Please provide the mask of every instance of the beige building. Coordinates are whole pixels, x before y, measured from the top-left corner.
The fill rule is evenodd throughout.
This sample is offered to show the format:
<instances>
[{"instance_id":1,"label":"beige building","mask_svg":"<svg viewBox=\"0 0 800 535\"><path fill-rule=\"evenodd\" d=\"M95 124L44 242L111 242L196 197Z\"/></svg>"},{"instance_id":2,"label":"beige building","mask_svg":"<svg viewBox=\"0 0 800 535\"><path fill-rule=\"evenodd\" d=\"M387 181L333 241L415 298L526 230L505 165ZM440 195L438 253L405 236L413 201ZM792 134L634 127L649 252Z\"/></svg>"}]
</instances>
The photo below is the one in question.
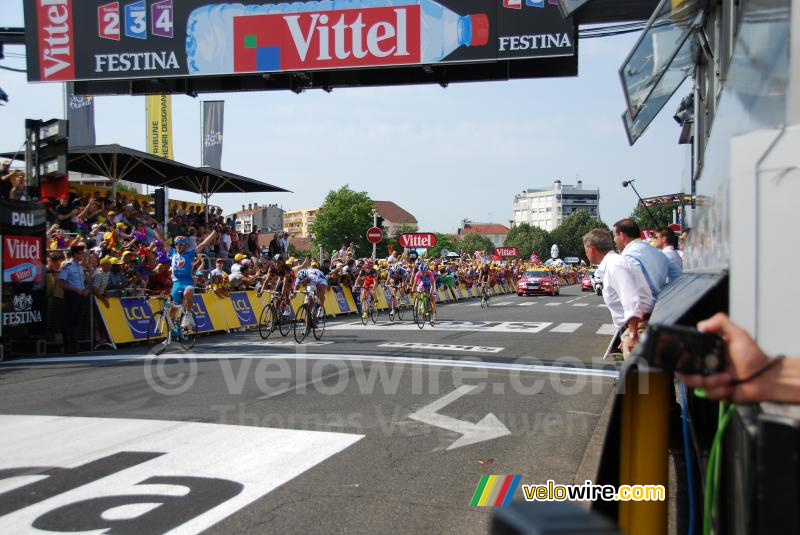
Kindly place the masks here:
<instances>
[{"instance_id":1,"label":"beige building","mask_svg":"<svg viewBox=\"0 0 800 535\"><path fill-rule=\"evenodd\" d=\"M261 233L269 232L274 232L283 228L283 210L275 204L265 205L259 205L256 203L246 205L242 205L242 210L236 213L236 231L240 233L248 234L257 228Z\"/></svg>"},{"instance_id":2,"label":"beige building","mask_svg":"<svg viewBox=\"0 0 800 535\"><path fill-rule=\"evenodd\" d=\"M384 218L383 228L387 236L396 236L398 230L402 227L411 228L415 231L418 230L418 222L414 216L393 202L389 201L373 201L375 209L379 216Z\"/></svg>"},{"instance_id":3,"label":"beige building","mask_svg":"<svg viewBox=\"0 0 800 535\"><path fill-rule=\"evenodd\" d=\"M503 225L495 223L481 223L473 222L467 219L463 219L457 235L460 239L469 234L478 234L487 238L492 242L495 247L502 247L509 230L508 228Z\"/></svg>"},{"instance_id":4,"label":"beige building","mask_svg":"<svg viewBox=\"0 0 800 535\"><path fill-rule=\"evenodd\" d=\"M310 237L310 227L315 220L319 208L312 208L308 209L292 210L283 212L283 230L289 233L290 237L295 238L306 238Z\"/></svg>"}]
</instances>

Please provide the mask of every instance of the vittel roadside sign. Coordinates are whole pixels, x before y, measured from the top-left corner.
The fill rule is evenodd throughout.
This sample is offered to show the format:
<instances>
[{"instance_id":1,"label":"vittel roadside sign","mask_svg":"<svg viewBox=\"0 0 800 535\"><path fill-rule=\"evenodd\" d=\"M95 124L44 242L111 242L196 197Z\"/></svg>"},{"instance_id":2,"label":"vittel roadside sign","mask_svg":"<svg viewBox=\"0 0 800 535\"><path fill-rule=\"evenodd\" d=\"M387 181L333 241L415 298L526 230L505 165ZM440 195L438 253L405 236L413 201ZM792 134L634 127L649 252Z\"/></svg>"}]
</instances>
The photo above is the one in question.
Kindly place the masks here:
<instances>
[{"instance_id":1,"label":"vittel roadside sign","mask_svg":"<svg viewBox=\"0 0 800 535\"><path fill-rule=\"evenodd\" d=\"M425 65L452 63L473 63L536 58L574 57L576 30L573 19L562 19L555 1L526 2L522 9L510 9L498 0L368 0L285 2L277 0L240 0L236 2L210 2L206 0L25 0L24 5L29 81L97 80L199 76Z\"/></svg>"},{"instance_id":2,"label":"vittel roadside sign","mask_svg":"<svg viewBox=\"0 0 800 535\"><path fill-rule=\"evenodd\" d=\"M502 257L514 257L519 256L519 249L515 247L501 247L495 249L495 255Z\"/></svg>"},{"instance_id":3,"label":"vittel roadside sign","mask_svg":"<svg viewBox=\"0 0 800 535\"><path fill-rule=\"evenodd\" d=\"M435 246L437 242L435 234L431 233L407 233L401 235L399 238L399 244L405 248L431 248Z\"/></svg>"}]
</instances>

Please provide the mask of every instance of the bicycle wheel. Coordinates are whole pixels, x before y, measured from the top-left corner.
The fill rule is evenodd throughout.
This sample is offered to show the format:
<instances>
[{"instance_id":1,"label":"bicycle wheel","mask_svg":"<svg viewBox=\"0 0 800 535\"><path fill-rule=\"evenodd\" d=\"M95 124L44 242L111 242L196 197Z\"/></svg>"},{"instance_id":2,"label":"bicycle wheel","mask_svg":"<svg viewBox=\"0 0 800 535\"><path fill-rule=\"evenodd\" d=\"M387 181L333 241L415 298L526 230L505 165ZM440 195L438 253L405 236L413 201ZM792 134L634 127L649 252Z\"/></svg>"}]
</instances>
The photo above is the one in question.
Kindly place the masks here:
<instances>
[{"instance_id":1,"label":"bicycle wheel","mask_svg":"<svg viewBox=\"0 0 800 535\"><path fill-rule=\"evenodd\" d=\"M192 349L196 343L197 333L196 319L193 312L189 311L181 315L180 320L180 344L186 349ZM187 325L183 324L184 317L188 315L190 319Z\"/></svg>"},{"instance_id":2,"label":"bicycle wheel","mask_svg":"<svg viewBox=\"0 0 800 535\"><path fill-rule=\"evenodd\" d=\"M156 311L149 320L147 332L147 342L148 346L157 344L159 342L162 347L156 351L156 355L162 353L166 347L167 343L167 331L168 327L163 311Z\"/></svg>"},{"instance_id":3,"label":"bicycle wheel","mask_svg":"<svg viewBox=\"0 0 800 535\"><path fill-rule=\"evenodd\" d=\"M371 305L372 306L371 302L371 298L368 294L367 299L362 302L362 309L361 320L363 325L366 326L368 322L369 318L369 313Z\"/></svg>"},{"instance_id":4,"label":"bicycle wheel","mask_svg":"<svg viewBox=\"0 0 800 535\"><path fill-rule=\"evenodd\" d=\"M295 314L293 323L294 337L297 343L302 343L311 329L311 319L307 304L303 303L298 309Z\"/></svg>"},{"instance_id":5,"label":"bicycle wheel","mask_svg":"<svg viewBox=\"0 0 800 535\"><path fill-rule=\"evenodd\" d=\"M419 329L423 329L425 325L426 320L426 316L425 297L418 297L415 301L415 321Z\"/></svg>"},{"instance_id":6,"label":"bicycle wheel","mask_svg":"<svg viewBox=\"0 0 800 535\"><path fill-rule=\"evenodd\" d=\"M284 337L288 336L290 331L293 327L294 319L294 313L290 305L283 305L281 309L278 312L278 326L280 334Z\"/></svg>"},{"instance_id":7,"label":"bicycle wheel","mask_svg":"<svg viewBox=\"0 0 800 535\"><path fill-rule=\"evenodd\" d=\"M377 322L378 314L378 310L375 302L373 300L370 305L370 316L373 323L374 324L378 323Z\"/></svg>"},{"instance_id":8,"label":"bicycle wheel","mask_svg":"<svg viewBox=\"0 0 800 535\"><path fill-rule=\"evenodd\" d=\"M269 338L269 337L275 329L276 325L277 313L273 304L269 304L263 308L259 318L258 328L261 338L265 340Z\"/></svg>"},{"instance_id":9,"label":"bicycle wheel","mask_svg":"<svg viewBox=\"0 0 800 535\"><path fill-rule=\"evenodd\" d=\"M323 313L322 315L317 317L313 323L313 335L315 339L319 341L322 337L324 333L326 324L326 315Z\"/></svg>"},{"instance_id":10,"label":"bicycle wheel","mask_svg":"<svg viewBox=\"0 0 800 535\"><path fill-rule=\"evenodd\" d=\"M403 307L402 303L398 300L396 300L396 302L395 313L398 320L398 321L402 321L403 317Z\"/></svg>"}]
</instances>

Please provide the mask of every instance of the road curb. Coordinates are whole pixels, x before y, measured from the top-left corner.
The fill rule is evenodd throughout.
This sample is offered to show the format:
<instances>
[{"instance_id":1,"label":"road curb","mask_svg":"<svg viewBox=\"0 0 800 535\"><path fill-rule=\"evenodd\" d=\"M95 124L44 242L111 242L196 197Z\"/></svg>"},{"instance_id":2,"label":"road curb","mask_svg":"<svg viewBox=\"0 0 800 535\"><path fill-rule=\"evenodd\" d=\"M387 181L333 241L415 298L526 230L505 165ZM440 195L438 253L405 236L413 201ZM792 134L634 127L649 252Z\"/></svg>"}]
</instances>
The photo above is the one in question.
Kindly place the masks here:
<instances>
[{"instance_id":1,"label":"road curb","mask_svg":"<svg viewBox=\"0 0 800 535\"><path fill-rule=\"evenodd\" d=\"M597 476L604 445L616 396L615 389L610 389L606 402L593 430L588 442L581 461L576 472L574 480L574 485L583 485L588 480L595 482ZM577 502L579 506L588 509L592 507L592 502L588 501L584 502Z\"/></svg>"}]
</instances>

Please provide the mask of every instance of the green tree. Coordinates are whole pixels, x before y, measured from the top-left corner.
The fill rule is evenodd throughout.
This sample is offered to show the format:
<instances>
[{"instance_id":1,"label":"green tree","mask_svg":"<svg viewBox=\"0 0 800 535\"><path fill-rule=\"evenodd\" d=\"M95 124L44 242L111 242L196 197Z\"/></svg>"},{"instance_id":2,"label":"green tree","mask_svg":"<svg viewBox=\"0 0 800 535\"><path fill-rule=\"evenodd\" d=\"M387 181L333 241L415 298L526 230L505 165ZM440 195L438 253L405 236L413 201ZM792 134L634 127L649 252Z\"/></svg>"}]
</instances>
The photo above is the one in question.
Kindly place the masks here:
<instances>
[{"instance_id":1,"label":"green tree","mask_svg":"<svg viewBox=\"0 0 800 535\"><path fill-rule=\"evenodd\" d=\"M635 220L640 229L653 229L659 227L667 226L672 223L672 216L675 206L654 206L648 207L653 216L652 218L645 207L638 206L632 213L630 217ZM653 220L655 217L655 223Z\"/></svg>"},{"instance_id":2,"label":"green tree","mask_svg":"<svg viewBox=\"0 0 800 535\"><path fill-rule=\"evenodd\" d=\"M476 251L486 251L486 254L492 255L495 247L490 239L482 235L476 233L472 233L464 236L460 241L460 248L464 249L466 253L472 255Z\"/></svg>"},{"instance_id":3,"label":"green tree","mask_svg":"<svg viewBox=\"0 0 800 535\"><path fill-rule=\"evenodd\" d=\"M504 245L508 247L515 247L519 248L521 258L528 258L532 252L535 252L540 258L547 257L552 243L552 238L548 232L540 227L532 226L525 222L510 229L505 241Z\"/></svg>"},{"instance_id":4,"label":"green tree","mask_svg":"<svg viewBox=\"0 0 800 535\"><path fill-rule=\"evenodd\" d=\"M557 244L559 248L561 258L570 257L577 257L585 259L585 252L583 246L583 236L589 231L596 228L601 228L608 229L606 224L593 218L584 210L578 210L564 219L560 225L550 233L553 243ZM549 249L542 258L549 258Z\"/></svg>"},{"instance_id":5,"label":"green tree","mask_svg":"<svg viewBox=\"0 0 800 535\"><path fill-rule=\"evenodd\" d=\"M428 251L428 257L432 258L441 257L443 249L452 252L457 252L462 246L457 237L450 234L440 233L436 233L437 244Z\"/></svg>"},{"instance_id":6,"label":"green tree","mask_svg":"<svg viewBox=\"0 0 800 535\"><path fill-rule=\"evenodd\" d=\"M355 192L346 185L337 190L330 191L310 228L316 250L321 246L327 251L337 251L343 244L356 243L358 256L371 256L372 246L366 239L366 231L372 227L374 205L366 192Z\"/></svg>"}]
</instances>

